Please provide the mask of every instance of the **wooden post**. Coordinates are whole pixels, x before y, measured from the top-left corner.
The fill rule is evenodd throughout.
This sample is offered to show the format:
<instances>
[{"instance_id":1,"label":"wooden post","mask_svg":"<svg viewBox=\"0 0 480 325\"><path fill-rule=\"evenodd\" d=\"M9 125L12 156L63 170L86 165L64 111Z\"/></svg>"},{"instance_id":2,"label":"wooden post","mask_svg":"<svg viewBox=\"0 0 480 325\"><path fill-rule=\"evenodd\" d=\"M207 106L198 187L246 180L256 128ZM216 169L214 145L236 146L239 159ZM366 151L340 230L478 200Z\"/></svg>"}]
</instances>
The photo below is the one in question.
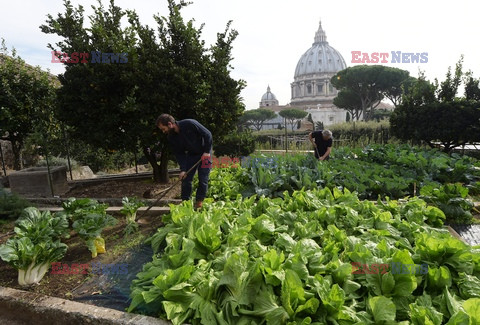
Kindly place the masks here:
<instances>
[{"instance_id":1,"label":"wooden post","mask_svg":"<svg viewBox=\"0 0 480 325\"><path fill-rule=\"evenodd\" d=\"M47 167L48 180L51 192L53 197L55 196L54 193L53 185L51 177L50 166L49 162L48 155L47 151L45 151L45 156Z\"/></svg>"},{"instance_id":2,"label":"wooden post","mask_svg":"<svg viewBox=\"0 0 480 325\"><path fill-rule=\"evenodd\" d=\"M6 172L6 168L4 158L2 144L0 141L0 152L2 164L4 175L7 176Z\"/></svg>"},{"instance_id":3,"label":"wooden post","mask_svg":"<svg viewBox=\"0 0 480 325\"><path fill-rule=\"evenodd\" d=\"M68 166L70 177L70 178L73 182L73 176L72 172L70 156L69 149L69 144L65 129L64 128L62 125L64 137L66 148L67 158Z\"/></svg>"}]
</instances>

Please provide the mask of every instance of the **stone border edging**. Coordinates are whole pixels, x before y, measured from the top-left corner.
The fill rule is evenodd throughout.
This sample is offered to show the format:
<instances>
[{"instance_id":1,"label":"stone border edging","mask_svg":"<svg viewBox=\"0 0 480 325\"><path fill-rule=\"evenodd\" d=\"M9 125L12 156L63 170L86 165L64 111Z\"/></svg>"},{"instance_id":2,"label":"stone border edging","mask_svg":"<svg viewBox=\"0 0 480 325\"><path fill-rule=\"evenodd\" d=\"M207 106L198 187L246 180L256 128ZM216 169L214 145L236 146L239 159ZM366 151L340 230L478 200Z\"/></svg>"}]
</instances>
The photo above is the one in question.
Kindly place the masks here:
<instances>
[{"instance_id":1,"label":"stone border edging","mask_svg":"<svg viewBox=\"0 0 480 325\"><path fill-rule=\"evenodd\" d=\"M68 324L114 325L121 324L158 325L171 325L170 322L152 317L128 313L103 307L99 307L82 303L25 291L0 286L0 319L4 317L9 320L18 322L20 324L53 325L57 324L61 325Z\"/></svg>"},{"instance_id":2,"label":"stone border edging","mask_svg":"<svg viewBox=\"0 0 480 325\"><path fill-rule=\"evenodd\" d=\"M61 206L62 202L63 202L69 199L65 197L63 198L24 198L29 202L41 205L46 205L51 206L49 205ZM105 203L111 206L122 206L122 198L90 198L96 200L100 203ZM170 204L170 203L177 204L181 203L181 199L161 199L156 206L164 206ZM149 199L139 198L139 200L148 205L154 203L157 199Z\"/></svg>"}]
</instances>

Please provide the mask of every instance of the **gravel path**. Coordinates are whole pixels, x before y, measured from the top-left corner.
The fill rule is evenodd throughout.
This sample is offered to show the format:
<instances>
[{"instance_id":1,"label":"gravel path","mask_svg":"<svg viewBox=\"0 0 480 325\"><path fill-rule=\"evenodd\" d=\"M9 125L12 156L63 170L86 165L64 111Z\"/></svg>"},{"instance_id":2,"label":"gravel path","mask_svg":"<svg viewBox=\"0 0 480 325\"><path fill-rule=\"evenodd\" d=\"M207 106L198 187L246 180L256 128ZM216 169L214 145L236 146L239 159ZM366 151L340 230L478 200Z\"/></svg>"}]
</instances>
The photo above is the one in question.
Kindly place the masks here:
<instances>
[{"instance_id":1,"label":"gravel path","mask_svg":"<svg viewBox=\"0 0 480 325\"><path fill-rule=\"evenodd\" d=\"M451 227L467 242L471 245L473 246L478 245L480 245L480 225L452 225Z\"/></svg>"}]
</instances>

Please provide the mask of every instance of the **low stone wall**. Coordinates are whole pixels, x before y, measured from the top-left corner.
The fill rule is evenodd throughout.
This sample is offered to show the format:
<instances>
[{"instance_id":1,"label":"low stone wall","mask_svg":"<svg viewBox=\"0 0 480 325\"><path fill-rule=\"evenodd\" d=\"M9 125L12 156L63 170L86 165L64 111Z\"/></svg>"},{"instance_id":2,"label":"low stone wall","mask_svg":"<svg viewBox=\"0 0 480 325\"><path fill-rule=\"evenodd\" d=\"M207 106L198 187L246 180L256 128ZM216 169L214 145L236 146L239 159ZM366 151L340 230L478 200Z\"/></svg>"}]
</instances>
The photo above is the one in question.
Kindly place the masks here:
<instances>
[{"instance_id":1,"label":"low stone wall","mask_svg":"<svg viewBox=\"0 0 480 325\"><path fill-rule=\"evenodd\" d=\"M103 325L131 324L148 325L171 325L171 323L163 320L151 317L123 312L111 309L89 305L59 298L46 296L36 293L2 287L0 285L0 324L10 324L63 325L67 324L71 325L80 324Z\"/></svg>"},{"instance_id":2,"label":"low stone wall","mask_svg":"<svg viewBox=\"0 0 480 325\"><path fill-rule=\"evenodd\" d=\"M18 194L29 197L52 197L52 192L50 187L47 168L45 167L34 167L11 173L8 177L11 190ZM61 195L65 193L69 190L66 173L67 169L63 166L50 167L50 172L54 195Z\"/></svg>"}]
</instances>

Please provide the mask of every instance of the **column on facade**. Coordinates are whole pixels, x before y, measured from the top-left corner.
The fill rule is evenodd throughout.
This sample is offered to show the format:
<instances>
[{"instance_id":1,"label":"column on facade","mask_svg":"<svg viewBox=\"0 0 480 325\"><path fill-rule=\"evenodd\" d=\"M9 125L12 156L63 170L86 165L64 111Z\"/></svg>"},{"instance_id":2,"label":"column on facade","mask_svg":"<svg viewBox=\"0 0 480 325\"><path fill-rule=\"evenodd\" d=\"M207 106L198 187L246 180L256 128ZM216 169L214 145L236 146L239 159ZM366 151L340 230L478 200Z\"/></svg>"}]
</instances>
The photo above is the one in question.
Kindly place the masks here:
<instances>
[{"instance_id":1,"label":"column on facade","mask_svg":"<svg viewBox=\"0 0 480 325\"><path fill-rule=\"evenodd\" d=\"M316 82L314 79L311 84L312 86L312 96L315 97L316 95Z\"/></svg>"}]
</instances>

